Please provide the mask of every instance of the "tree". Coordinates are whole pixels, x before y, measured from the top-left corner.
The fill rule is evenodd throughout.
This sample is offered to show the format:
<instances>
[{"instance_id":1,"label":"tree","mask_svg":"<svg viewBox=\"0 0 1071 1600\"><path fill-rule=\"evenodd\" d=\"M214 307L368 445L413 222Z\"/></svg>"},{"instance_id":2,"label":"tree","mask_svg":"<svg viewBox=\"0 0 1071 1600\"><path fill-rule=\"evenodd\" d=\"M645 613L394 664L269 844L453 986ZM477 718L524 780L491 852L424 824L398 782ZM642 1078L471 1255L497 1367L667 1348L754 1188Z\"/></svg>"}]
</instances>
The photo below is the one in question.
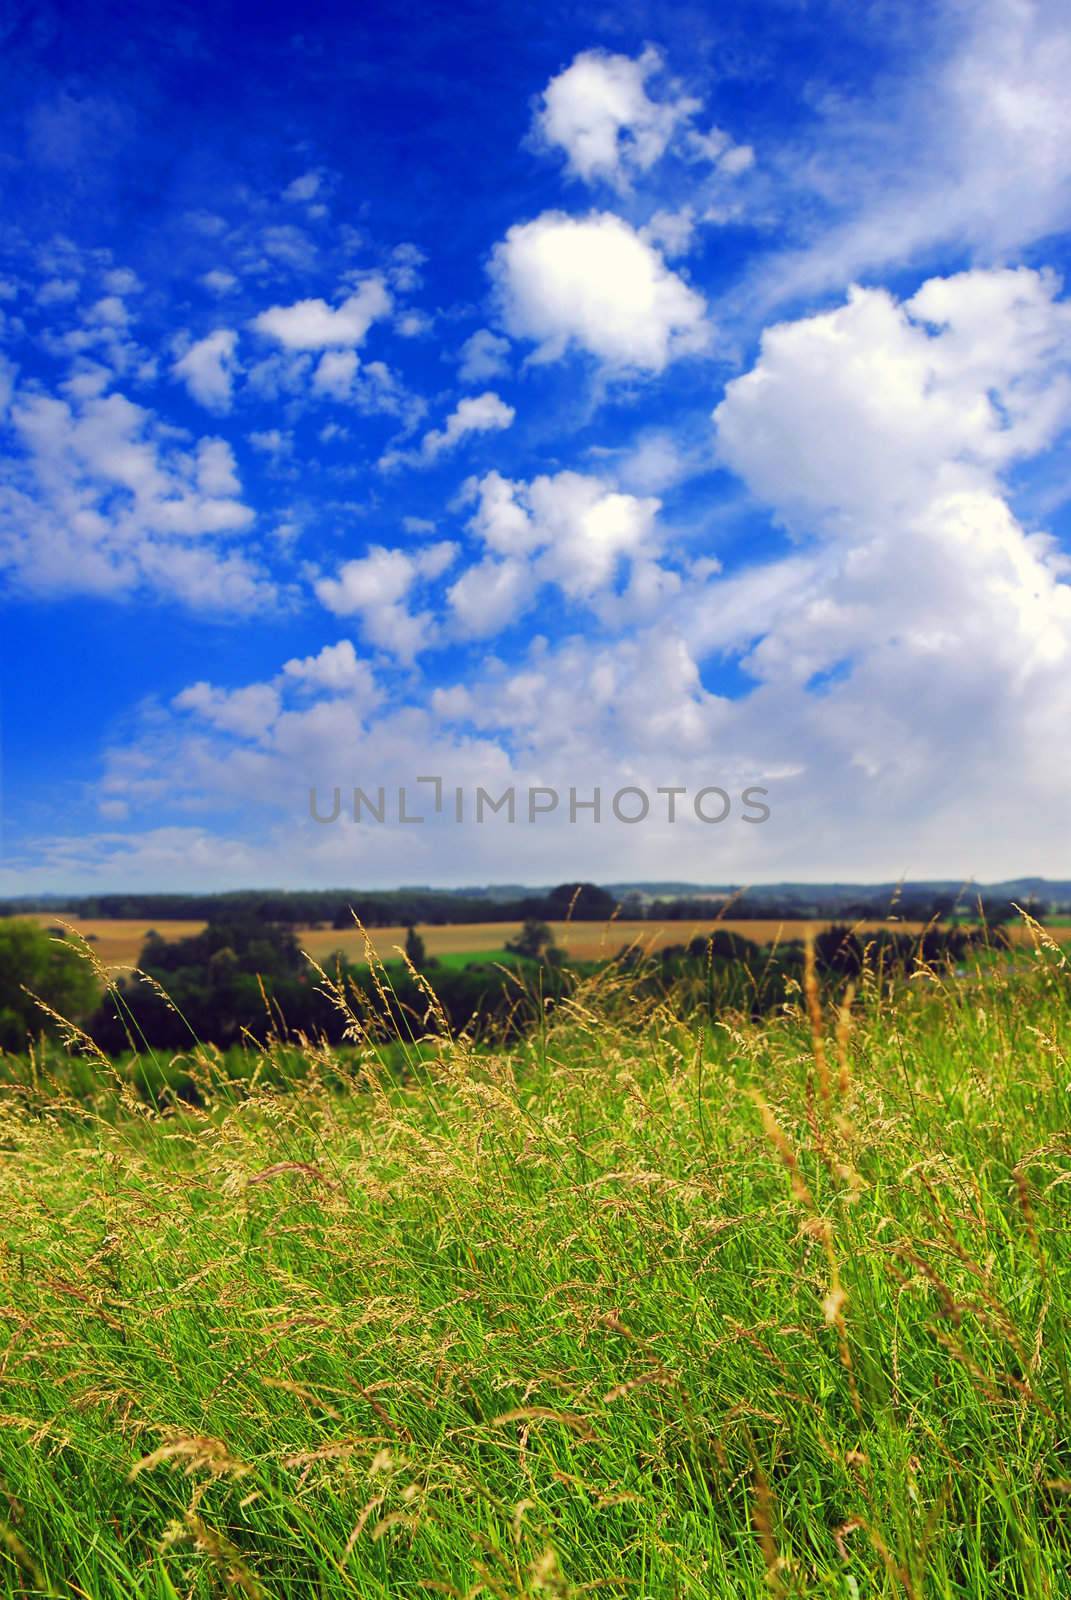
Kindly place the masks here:
<instances>
[{"instance_id":1,"label":"tree","mask_svg":"<svg viewBox=\"0 0 1071 1600\"><path fill-rule=\"evenodd\" d=\"M562 951L554 945L552 930L545 922L530 916L525 921L521 932L513 940L507 941L505 948L509 952L529 959L543 961L552 965L558 965L562 958Z\"/></svg>"},{"instance_id":2,"label":"tree","mask_svg":"<svg viewBox=\"0 0 1071 1600\"><path fill-rule=\"evenodd\" d=\"M410 924L407 929L405 944L405 954L411 965L419 972L427 961L425 940L418 934L414 925Z\"/></svg>"},{"instance_id":3,"label":"tree","mask_svg":"<svg viewBox=\"0 0 1071 1600\"><path fill-rule=\"evenodd\" d=\"M545 898L550 914L556 919L570 918L577 921L600 921L609 920L618 908L617 899L607 891L590 882L562 884L552 889Z\"/></svg>"},{"instance_id":4,"label":"tree","mask_svg":"<svg viewBox=\"0 0 1071 1600\"><path fill-rule=\"evenodd\" d=\"M98 999L98 986L92 969L73 946L47 933L37 923L24 919L0 919L0 1049L19 1051L26 1047L27 1038L44 1032L55 1034L57 1025L31 996L36 996L66 1020L78 1022L87 1016Z\"/></svg>"}]
</instances>

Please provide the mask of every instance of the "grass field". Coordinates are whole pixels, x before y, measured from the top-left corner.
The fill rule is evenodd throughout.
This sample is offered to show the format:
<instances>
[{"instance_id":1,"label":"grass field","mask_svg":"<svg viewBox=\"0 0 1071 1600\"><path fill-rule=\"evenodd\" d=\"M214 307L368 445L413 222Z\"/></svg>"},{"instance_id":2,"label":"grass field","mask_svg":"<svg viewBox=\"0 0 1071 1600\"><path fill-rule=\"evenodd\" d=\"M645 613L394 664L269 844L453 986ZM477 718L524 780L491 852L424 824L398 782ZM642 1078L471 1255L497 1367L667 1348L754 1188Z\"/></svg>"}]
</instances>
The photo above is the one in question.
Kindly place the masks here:
<instances>
[{"instance_id":1,"label":"grass field","mask_svg":"<svg viewBox=\"0 0 1071 1600\"><path fill-rule=\"evenodd\" d=\"M761 944L801 938L827 927L830 923L789 920L748 921L727 919L722 921L668 922L614 920L609 923L560 922L551 924L557 944L578 960L602 960L616 953L622 946L636 942L645 950L656 951L669 944L679 944L717 928L738 933ZM131 967L137 963L147 930L154 926L165 938L176 939L201 931L203 923L62 917L62 921L92 939L98 958L109 968ZM420 931L430 956L495 955L520 931L521 923L484 923L441 926L422 925ZM301 946L319 961L335 950L344 950L353 961L365 959L365 934L355 927L341 931L328 928L298 929L297 937ZM394 959L397 947L404 945L406 928L398 926L367 930L374 950L380 959ZM917 933L922 931L922 923L864 922L856 925L867 932L890 927ZM1071 940L1071 925L1052 930L1057 939ZM39 915L35 919L46 926L58 922L55 915Z\"/></svg>"},{"instance_id":2,"label":"grass field","mask_svg":"<svg viewBox=\"0 0 1071 1600\"><path fill-rule=\"evenodd\" d=\"M1027 971L973 988L920 978L894 997L865 982L848 1015L786 1014L761 1027L733 1018L700 1032L600 980L510 1054L487 1055L434 1034L400 1078L362 1047L347 1092L310 1080L291 1090L244 1088L199 1107L149 1108L103 1082L95 1102L79 1105L38 1081L0 1101L0 1374L0 1589L6 1594L112 1597L569 1597L613 1595L669 1600L906 1596L913 1600L1067 1596L1071 1566L1071 1371L1069 1365L1071 990L1062 952L1048 948Z\"/></svg>"}]
</instances>

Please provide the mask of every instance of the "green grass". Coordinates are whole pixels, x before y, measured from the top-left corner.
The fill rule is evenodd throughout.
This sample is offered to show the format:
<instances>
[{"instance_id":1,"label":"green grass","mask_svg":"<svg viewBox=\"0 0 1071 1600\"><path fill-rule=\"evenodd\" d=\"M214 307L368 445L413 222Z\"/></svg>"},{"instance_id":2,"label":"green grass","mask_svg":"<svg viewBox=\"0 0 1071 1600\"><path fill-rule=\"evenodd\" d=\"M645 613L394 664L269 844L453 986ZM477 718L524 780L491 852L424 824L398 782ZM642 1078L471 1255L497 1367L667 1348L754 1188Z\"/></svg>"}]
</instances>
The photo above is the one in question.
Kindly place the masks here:
<instances>
[{"instance_id":1,"label":"green grass","mask_svg":"<svg viewBox=\"0 0 1071 1600\"><path fill-rule=\"evenodd\" d=\"M495 964L510 967L515 966L519 959L514 953L501 949L467 952L444 952L434 957L435 966L452 971L462 970L469 966L479 964Z\"/></svg>"},{"instance_id":2,"label":"green grass","mask_svg":"<svg viewBox=\"0 0 1071 1600\"><path fill-rule=\"evenodd\" d=\"M202 1106L146 1106L119 1083L82 1100L46 1082L3 1090L0 1166L3 1297L0 1318L0 1593L93 1596L622 1596L1057 1597L1071 1593L1071 1375L1069 1367L1071 984L1059 951L1043 950L1030 970L977 986L918 977L894 998L871 980L854 1003L851 1033L827 1016L816 1037L797 1010L762 1025L729 1018L704 1031L637 1002L610 976L584 987L546 1030L506 1054L435 1038L388 1071L381 1053L357 1039L350 1065L314 1050L301 1083L241 1081Z\"/></svg>"}]
</instances>

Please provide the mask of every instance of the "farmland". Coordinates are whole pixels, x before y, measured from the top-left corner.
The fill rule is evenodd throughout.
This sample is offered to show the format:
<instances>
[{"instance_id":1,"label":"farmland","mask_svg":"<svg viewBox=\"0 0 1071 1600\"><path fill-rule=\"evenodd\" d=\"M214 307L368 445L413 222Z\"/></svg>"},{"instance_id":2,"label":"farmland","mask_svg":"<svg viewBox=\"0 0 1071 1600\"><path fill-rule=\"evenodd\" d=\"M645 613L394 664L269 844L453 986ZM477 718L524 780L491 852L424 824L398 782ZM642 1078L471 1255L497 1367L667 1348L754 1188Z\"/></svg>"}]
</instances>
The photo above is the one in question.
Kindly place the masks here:
<instances>
[{"instance_id":1,"label":"farmland","mask_svg":"<svg viewBox=\"0 0 1071 1600\"><path fill-rule=\"evenodd\" d=\"M624 945L637 944L642 950L654 952L718 930L735 932L760 944L798 940L831 924L819 921L730 919L697 921L669 921L551 922L555 943L577 961L608 959ZM186 937L203 929L203 922L123 919L94 919L37 914L35 920L47 927L62 922L93 941L94 952L105 967L116 970L135 966L150 926L168 940ZM360 930L356 926L341 930L322 927L297 929L299 945L319 962L335 951L342 951L352 962L366 959L366 937L379 959L395 959L397 948L405 943L406 927L398 926ZM421 926L421 931L429 956L496 955L520 932L520 922L485 922ZM866 932L891 928L920 934L924 923L866 921L853 925ZM1058 940L1071 940L1071 926L1052 929ZM1013 936L1022 940L1024 931L1015 927Z\"/></svg>"}]
</instances>

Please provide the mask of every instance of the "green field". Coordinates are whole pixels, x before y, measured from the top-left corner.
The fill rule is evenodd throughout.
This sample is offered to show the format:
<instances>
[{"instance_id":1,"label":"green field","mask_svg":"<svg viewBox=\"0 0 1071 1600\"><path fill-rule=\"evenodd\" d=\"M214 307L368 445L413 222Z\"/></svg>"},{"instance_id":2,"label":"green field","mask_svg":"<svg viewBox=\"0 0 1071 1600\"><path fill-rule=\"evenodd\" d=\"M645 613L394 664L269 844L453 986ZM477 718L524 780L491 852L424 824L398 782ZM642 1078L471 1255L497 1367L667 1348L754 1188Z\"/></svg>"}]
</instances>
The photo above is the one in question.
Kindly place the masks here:
<instances>
[{"instance_id":1,"label":"green field","mask_svg":"<svg viewBox=\"0 0 1071 1600\"><path fill-rule=\"evenodd\" d=\"M98 1065L97 1092L78 1100L43 1068L2 1094L0 1373L0 1590L11 1595L143 1596L574 1597L1057 1597L1071 1593L1071 1371L1069 1367L1071 980L1055 946L1022 971L956 984L921 975L894 993L866 980L850 1011L691 1027L605 973L510 1053L490 1054L438 1035L433 1007L421 1048L399 1046L392 1061L357 1039L348 1065L323 1052L299 1086L253 1080L194 1105L146 1105Z\"/></svg>"}]
</instances>

